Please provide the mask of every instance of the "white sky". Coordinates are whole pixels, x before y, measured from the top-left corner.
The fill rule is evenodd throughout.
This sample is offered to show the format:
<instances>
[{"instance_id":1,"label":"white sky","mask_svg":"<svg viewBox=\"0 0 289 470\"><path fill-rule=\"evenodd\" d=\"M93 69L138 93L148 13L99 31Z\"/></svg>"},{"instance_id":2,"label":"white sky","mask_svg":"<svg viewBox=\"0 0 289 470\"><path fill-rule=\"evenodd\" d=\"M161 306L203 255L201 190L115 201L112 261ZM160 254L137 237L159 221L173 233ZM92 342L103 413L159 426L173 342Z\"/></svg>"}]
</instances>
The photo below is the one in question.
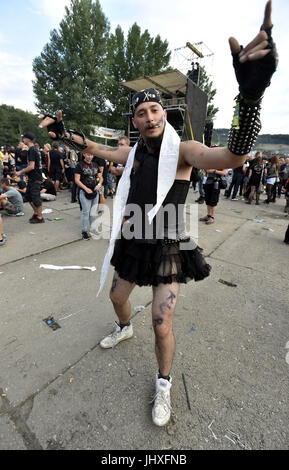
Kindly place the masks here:
<instances>
[{"instance_id":1,"label":"white sky","mask_svg":"<svg viewBox=\"0 0 289 470\"><path fill-rule=\"evenodd\" d=\"M230 127L232 118L233 100L238 92L237 83L235 79L228 42L229 36L234 36L245 46L258 32L263 20L265 0L156 0L100 0L101 7L110 22L112 32L119 23L125 33L135 21L143 30L147 28L152 37L159 34L163 40L168 39L170 50L185 46L186 42L196 43L201 42L214 53L213 58L206 58L202 63L208 68L217 92L215 104L220 109L213 127ZM41 53L45 44L49 41L49 34L52 29L57 28L64 14L64 6L70 4L69 0L0 0L1 11L3 20L0 32L0 61L1 65L0 84L0 102L35 112L34 99L32 88L32 60ZM262 120L263 127L261 133L289 133L289 72L288 50L289 38L288 20L289 16L289 0L273 0L273 36L278 48L279 58L279 65L263 101ZM186 70L186 63L178 61L177 65L184 65ZM187 57L188 49L180 52ZM173 52L172 57L177 58Z\"/></svg>"}]
</instances>

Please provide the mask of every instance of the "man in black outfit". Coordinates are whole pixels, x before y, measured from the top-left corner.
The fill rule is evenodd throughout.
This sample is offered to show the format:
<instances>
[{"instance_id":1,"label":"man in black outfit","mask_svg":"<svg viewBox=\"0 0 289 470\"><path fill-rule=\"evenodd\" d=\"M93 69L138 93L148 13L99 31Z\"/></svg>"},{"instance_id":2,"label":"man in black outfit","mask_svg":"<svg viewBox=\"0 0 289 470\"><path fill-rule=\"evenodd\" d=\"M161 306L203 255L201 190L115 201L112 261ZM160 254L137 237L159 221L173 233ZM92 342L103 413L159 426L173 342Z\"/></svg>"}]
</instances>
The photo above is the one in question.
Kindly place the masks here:
<instances>
[{"instance_id":1,"label":"man in black outfit","mask_svg":"<svg viewBox=\"0 0 289 470\"><path fill-rule=\"evenodd\" d=\"M25 195L27 200L30 204L34 212L33 216L28 221L33 224L42 223L46 222L42 216L42 203L41 199L40 194L42 179L42 170L41 155L39 151L34 144L34 136L31 132L27 132L22 135L23 141L28 147L28 166L17 172L16 175L19 176L26 174L28 175L28 183L26 193Z\"/></svg>"},{"instance_id":2,"label":"man in black outfit","mask_svg":"<svg viewBox=\"0 0 289 470\"><path fill-rule=\"evenodd\" d=\"M186 235L184 226L172 220L173 234L164 223L159 237L150 237L142 233L139 239L124 236L121 232L126 229L130 230L130 222L124 221L129 204L133 203L140 208L140 218L148 222L143 228L152 226L163 204L170 201L177 207L182 207L186 198L192 167L201 169L224 168L235 168L242 165L255 142L261 127L260 116L260 101L276 68L277 62L275 50L271 35L271 0L266 5L265 17L261 32L243 49L235 38L230 38L230 47L240 92L234 115L234 124L230 130L227 147L209 148L195 141L180 142L179 137L167 120L167 114L162 104L159 92L154 89L141 90L132 97L131 111L133 124L142 137L133 148L127 147L110 148L88 140L83 133L66 129L62 120L62 110L58 111L57 117L43 114L38 117L43 120L40 127L47 127L51 138L62 141L76 149L126 166L117 191L110 244L103 264L100 291L103 287L111 262L115 270L110 296L118 321L113 332L100 342L100 347L108 349L133 336L133 330L130 318L131 313L130 294L136 285L152 285L152 321L155 337L155 350L159 371L156 375L156 391L152 413L153 422L159 427L168 424L171 413L170 390L172 381L170 373L175 349L175 340L173 330L173 318L181 282L187 282L187 278L200 280L209 275L209 268L196 245ZM148 214L146 206L153 207Z\"/></svg>"}]
</instances>

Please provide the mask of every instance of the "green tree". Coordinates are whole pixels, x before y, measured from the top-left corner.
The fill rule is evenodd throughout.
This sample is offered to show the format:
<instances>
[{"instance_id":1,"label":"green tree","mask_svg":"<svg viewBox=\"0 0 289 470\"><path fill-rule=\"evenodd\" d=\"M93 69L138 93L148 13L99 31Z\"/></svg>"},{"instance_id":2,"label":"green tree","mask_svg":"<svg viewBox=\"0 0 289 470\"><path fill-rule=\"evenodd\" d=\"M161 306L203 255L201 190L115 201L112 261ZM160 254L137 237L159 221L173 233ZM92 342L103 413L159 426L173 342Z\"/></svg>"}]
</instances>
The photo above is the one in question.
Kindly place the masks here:
<instances>
[{"instance_id":1,"label":"green tree","mask_svg":"<svg viewBox=\"0 0 289 470\"><path fill-rule=\"evenodd\" d=\"M47 134L47 131L39 129L39 121L37 117L31 113L6 105L0 105L0 143L7 147L12 146L16 146L21 139L22 134L27 131L31 131L35 136L38 143L42 146L47 142L51 142Z\"/></svg>"},{"instance_id":2,"label":"green tree","mask_svg":"<svg viewBox=\"0 0 289 470\"><path fill-rule=\"evenodd\" d=\"M49 42L44 48L40 56L35 58L33 62L33 69L36 78L33 85L39 111L54 113L59 109L63 109L64 119L69 127L81 129L89 135L92 125L106 125L110 127L123 127L127 121L121 116L129 107L128 91L120 83L140 76L156 74L164 70L169 65L170 55L167 41L162 41L159 35L152 39L147 29L143 33L136 23L132 25L126 38L120 26L117 27L114 34L110 34L110 25L103 13L98 0L72 0L58 29L51 32Z\"/></svg>"},{"instance_id":3,"label":"green tree","mask_svg":"<svg viewBox=\"0 0 289 470\"><path fill-rule=\"evenodd\" d=\"M129 110L129 91L124 87L120 83L144 76L157 74L167 69L169 64L171 52L168 49L168 41L162 41L159 35L152 39L147 29L143 33L140 28L135 22L130 29L126 39L120 26L117 26L114 34L110 34L108 45L108 68L111 79L109 91L109 100L111 104L110 121L113 125L118 127L126 125L127 121L121 114Z\"/></svg>"},{"instance_id":4,"label":"green tree","mask_svg":"<svg viewBox=\"0 0 289 470\"><path fill-rule=\"evenodd\" d=\"M65 18L61 22L58 31L54 29L50 34L50 41L44 48L40 56L35 58L33 62L33 70L36 77L33 86L37 100L36 104L39 110L55 113L57 109L63 109L65 121L72 127L80 128L89 133L90 125L103 123L106 110L106 90L109 80L106 66L107 62L107 43L109 32L109 23L102 11L98 0L72 0L70 6L66 8Z\"/></svg>"}]
</instances>

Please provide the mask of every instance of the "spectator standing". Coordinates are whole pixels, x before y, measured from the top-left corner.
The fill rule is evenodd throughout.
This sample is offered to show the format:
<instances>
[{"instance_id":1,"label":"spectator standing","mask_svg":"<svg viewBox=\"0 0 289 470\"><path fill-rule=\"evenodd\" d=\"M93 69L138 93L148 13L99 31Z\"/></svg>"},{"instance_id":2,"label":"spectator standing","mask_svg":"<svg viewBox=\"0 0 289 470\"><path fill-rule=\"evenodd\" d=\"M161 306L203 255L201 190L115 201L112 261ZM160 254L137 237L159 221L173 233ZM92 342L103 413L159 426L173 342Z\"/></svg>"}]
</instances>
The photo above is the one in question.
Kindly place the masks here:
<instances>
[{"instance_id":1,"label":"spectator standing","mask_svg":"<svg viewBox=\"0 0 289 470\"><path fill-rule=\"evenodd\" d=\"M266 171L266 185L267 199L264 201L267 205L271 202L276 202L277 179L279 176L279 170L280 166L278 157L276 155L270 158L272 159L270 160L268 169L264 171Z\"/></svg>"},{"instance_id":2,"label":"spectator standing","mask_svg":"<svg viewBox=\"0 0 289 470\"><path fill-rule=\"evenodd\" d=\"M255 195L256 197L256 205L259 205L259 198L260 194L259 191L259 187L261 183L264 169L263 161L261 152L257 152L256 157L251 163L250 165L248 186L250 190L248 198L247 204L251 204L254 198Z\"/></svg>"},{"instance_id":3,"label":"spectator standing","mask_svg":"<svg viewBox=\"0 0 289 470\"><path fill-rule=\"evenodd\" d=\"M220 190L219 179L220 176L225 176L227 170L217 170L211 169L207 171L207 178L205 186L204 184L205 192L205 199L207 207L207 215L201 218L200 217L200 221L204 221L208 225L212 224L215 220L215 216L217 205L219 201Z\"/></svg>"},{"instance_id":4,"label":"spectator standing","mask_svg":"<svg viewBox=\"0 0 289 470\"><path fill-rule=\"evenodd\" d=\"M226 191L226 195L227 199L229 199L231 195L232 189L233 191L232 198L233 202L238 200L237 196L238 192L239 189L244 176L244 165L242 165L237 168L236 167L233 171L232 181L229 187Z\"/></svg>"},{"instance_id":5,"label":"spectator standing","mask_svg":"<svg viewBox=\"0 0 289 470\"><path fill-rule=\"evenodd\" d=\"M110 164L110 169L111 173L115 176L116 180L115 189L115 193L117 190L117 189L119 181L120 180L124 170L124 165L115 163L111 165ZM118 143L118 147L128 147L130 146L130 142L128 137L127 136L123 136L119 139Z\"/></svg>"},{"instance_id":6,"label":"spectator standing","mask_svg":"<svg viewBox=\"0 0 289 470\"><path fill-rule=\"evenodd\" d=\"M41 154L34 145L34 135L30 132L26 132L23 136L23 141L28 147L28 166L15 174L19 176L26 174L28 175L28 184L26 192L26 196L27 200L30 204L34 211L33 215L28 221L33 224L44 223L45 221L42 215L42 203L40 195L41 184L42 180L42 173Z\"/></svg>"},{"instance_id":7,"label":"spectator standing","mask_svg":"<svg viewBox=\"0 0 289 470\"><path fill-rule=\"evenodd\" d=\"M15 152L15 157L16 169L17 171L21 171L22 169L27 167L27 162L28 148L22 141L20 142L19 142ZM21 178L23 181L23 176Z\"/></svg>"},{"instance_id":8,"label":"spectator standing","mask_svg":"<svg viewBox=\"0 0 289 470\"><path fill-rule=\"evenodd\" d=\"M84 153L84 159L77 164L75 171L75 181L80 189L79 194L79 198L82 212L81 219L82 239L87 240L90 238L88 232L90 226L90 232L94 235L99 235L95 228L96 220L98 213L99 193L103 180L100 170L96 162L93 162L93 155L89 153Z\"/></svg>"},{"instance_id":9,"label":"spectator standing","mask_svg":"<svg viewBox=\"0 0 289 470\"><path fill-rule=\"evenodd\" d=\"M59 192L60 181L61 181L65 171L64 164L64 154L59 151L59 145L57 142L53 142L51 150L49 153L50 160L49 164L50 164L48 171L50 175L52 181L55 186L56 193Z\"/></svg>"}]
</instances>

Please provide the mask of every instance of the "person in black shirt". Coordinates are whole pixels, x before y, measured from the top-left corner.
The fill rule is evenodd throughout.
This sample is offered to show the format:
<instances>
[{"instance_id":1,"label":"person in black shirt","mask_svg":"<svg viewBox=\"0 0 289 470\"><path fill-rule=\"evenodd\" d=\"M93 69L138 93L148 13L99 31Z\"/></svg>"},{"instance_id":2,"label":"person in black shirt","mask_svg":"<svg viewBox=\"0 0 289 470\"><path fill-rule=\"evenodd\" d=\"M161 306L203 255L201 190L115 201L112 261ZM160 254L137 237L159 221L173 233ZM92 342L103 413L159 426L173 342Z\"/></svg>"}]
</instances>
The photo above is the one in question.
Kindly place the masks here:
<instances>
[{"instance_id":1,"label":"person in black shirt","mask_svg":"<svg viewBox=\"0 0 289 470\"><path fill-rule=\"evenodd\" d=\"M21 141L18 145L15 151L15 159L16 169L17 171L21 171L22 169L27 167L27 159L28 149L26 145ZM21 176L21 180L23 180L23 176Z\"/></svg>"},{"instance_id":2,"label":"person in black shirt","mask_svg":"<svg viewBox=\"0 0 289 470\"><path fill-rule=\"evenodd\" d=\"M35 224L40 223L44 223L45 221L42 215L42 203L41 199L40 194L42 179L42 173L41 154L37 149L34 144L34 135L30 132L26 132L23 136L22 134L23 141L28 147L28 166L17 172L16 175L19 176L26 174L28 175L28 184L26 192L26 198L32 207L34 212L33 216L29 220L30 223Z\"/></svg>"},{"instance_id":3,"label":"person in black shirt","mask_svg":"<svg viewBox=\"0 0 289 470\"><path fill-rule=\"evenodd\" d=\"M259 205L259 188L262 178L264 168L262 156L262 152L257 152L254 161L253 159L250 165L249 176L248 188L249 186L249 192L247 204L251 204L253 200L255 195L256 195L256 205Z\"/></svg>"},{"instance_id":4,"label":"person in black shirt","mask_svg":"<svg viewBox=\"0 0 289 470\"><path fill-rule=\"evenodd\" d=\"M42 181L40 195L42 200L48 201L52 201L56 200L56 190L54 184L48 179L47 178L43 172L42 177Z\"/></svg>"},{"instance_id":5,"label":"person in black shirt","mask_svg":"<svg viewBox=\"0 0 289 470\"><path fill-rule=\"evenodd\" d=\"M82 212L81 218L82 236L84 240L89 240L88 227L90 224L90 230L94 235L98 235L98 234L94 226L96 222L99 199L99 191L103 182L103 178L97 163L92 161L93 155L87 152L88 153L84 153L84 160L78 163L75 169L75 182L80 189L79 196Z\"/></svg>"},{"instance_id":6,"label":"person in black shirt","mask_svg":"<svg viewBox=\"0 0 289 470\"><path fill-rule=\"evenodd\" d=\"M159 92L153 89L140 90L132 97L131 110L133 126L139 131L141 138L133 149L126 147L115 149L95 143L85 137L82 133L65 129L62 119L62 110L58 111L57 117L46 114L39 116L42 121L40 128L48 126L49 135L55 139L61 139L66 143L74 144L75 148L126 166L118 188L111 239L103 267L99 293L103 287L110 263L116 268L110 292L110 297L119 322L115 324L114 331L100 342L101 348L113 348L120 342L133 337L133 328L130 320L131 312L130 296L136 285L152 285L152 321L155 337L155 349L159 370L156 374L156 391L152 413L153 421L158 426L167 425L171 414L170 389L172 385L171 370L175 348L175 341L173 330L174 313L179 292L179 284L195 278L200 281L209 275L209 267L205 262L196 244L186 234L184 228L172 222L175 235L154 239L152 244L148 238L139 240L131 237L117 237L121 230L129 226L123 220L123 212L126 208L128 200L142 207L140 216L145 216L149 226L158 215L165 200L173 202L174 207L182 207L185 202L192 167L205 169L218 168L234 168L242 165L260 129L260 121L255 121L255 116L259 116L258 106L248 106L252 101L257 103L271 80L274 61L273 49L268 49L272 25L271 18L271 0L266 5L265 17L261 33L243 49L237 39L230 37L230 45L241 93L238 98L240 112L236 118L248 110L248 118L235 119L237 130L232 126L227 148L211 149L195 141L179 142L177 134L167 121L167 114L162 104ZM145 210L147 204L153 207L150 221ZM249 132L253 136L248 145L245 139ZM166 160L171 163L165 176ZM189 248L185 249L183 240L187 240ZM163 170L158 172L159 167Z\"/></svg>"},{"instance_id":7,"label":"person in black shirt","mask_svg":"<svg viewBox=\"0 0 289 470\"><path fill-rule=\"evenodd\" d=\"M65 170L64 165L64 155L59 150L59 145L56 141L52 145L52 150L49 152L50 156L50 165L48 169L49 174L50 172L51 179L55 187L57 193L59 190L60 181L61 181Z\"/></svg>"}]
</instances>

